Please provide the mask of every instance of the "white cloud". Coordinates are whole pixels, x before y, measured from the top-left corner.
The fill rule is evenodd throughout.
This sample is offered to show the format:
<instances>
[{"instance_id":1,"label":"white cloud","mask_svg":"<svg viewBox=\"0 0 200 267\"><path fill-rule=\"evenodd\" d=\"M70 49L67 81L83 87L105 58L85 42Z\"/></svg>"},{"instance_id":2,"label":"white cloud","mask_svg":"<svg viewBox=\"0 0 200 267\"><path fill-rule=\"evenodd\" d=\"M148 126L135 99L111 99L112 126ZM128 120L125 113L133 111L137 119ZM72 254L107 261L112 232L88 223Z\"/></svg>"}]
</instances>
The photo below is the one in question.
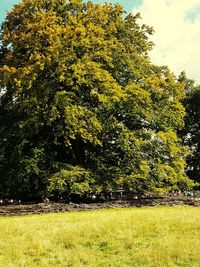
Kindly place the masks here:
<instances>
[{"instance_id":1,"label":"white cloud","mask_svg":"<svg viewBox=\"0 0 200 267\"><path fill-rule=\"evenodd\" d=\"M142 5L132 11L134 12L140 12L142 17L142 22L154 28L155 32L152 39L155 44L153 51L150 54L152 62L158 65L168 65L173 72L177 75L183 70L185 70L188 77L193 79L200 83L200 0L143 0Z\"/></svg>"}]
</instances>

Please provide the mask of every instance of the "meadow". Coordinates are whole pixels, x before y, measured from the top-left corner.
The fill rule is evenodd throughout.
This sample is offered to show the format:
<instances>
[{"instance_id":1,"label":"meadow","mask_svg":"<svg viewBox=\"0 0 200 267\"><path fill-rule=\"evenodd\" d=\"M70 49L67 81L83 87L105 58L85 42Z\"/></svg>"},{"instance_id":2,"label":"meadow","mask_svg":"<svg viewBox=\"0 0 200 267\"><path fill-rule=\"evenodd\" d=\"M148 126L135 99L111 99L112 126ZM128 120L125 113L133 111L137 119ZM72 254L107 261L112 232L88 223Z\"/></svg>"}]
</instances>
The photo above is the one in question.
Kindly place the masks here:
<instances>
[{"instance_id":1,"label":"meadow","mask_svg":"<svg viewBox=\"0 0 200 267\"><path fill-rule=\"evenodd\" d=\"M177 266L186 267L200 267L200 208L196 207L145 207L143 208L113 209L107 210L81 212L49 214L43 215L33 215L10 217L0 217L0 267L48 267L52 266L73 267L144 267L173 267Z\"/></svg>"}]
</instances>

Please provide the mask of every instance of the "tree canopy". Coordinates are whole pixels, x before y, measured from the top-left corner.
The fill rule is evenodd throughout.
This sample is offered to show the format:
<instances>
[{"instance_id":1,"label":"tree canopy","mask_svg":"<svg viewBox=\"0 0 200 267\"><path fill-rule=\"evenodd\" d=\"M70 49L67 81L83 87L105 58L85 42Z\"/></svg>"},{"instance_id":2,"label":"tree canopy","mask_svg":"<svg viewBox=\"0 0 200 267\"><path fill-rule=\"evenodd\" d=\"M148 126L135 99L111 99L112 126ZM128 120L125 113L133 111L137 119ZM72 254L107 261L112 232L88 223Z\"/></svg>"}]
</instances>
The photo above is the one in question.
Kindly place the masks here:
<instances>
[{"instance_id":1,"label":"tree canopy","mask_svg":"<svg viewBox=\"0 0 200 267\"><path fill-rule=\"evenodd\" d=\"M167 190L182 189L192 186L192 182L187 178L184 170L186 157L188 152L177 135L177 130L183 126L185 112L182 102L184 95L184 87L170 71L167 67L159 67L152 64L147 53L152 49L152 44L147 38L154 32L150 26L139 24L140 15L126 15L121 6L109 4L100 5L79 0L23 0L10 11L1 27L0 42L0 88L1 92L0 103L0 193L4 195L24 196L40 196L48 194L68 194L72 193L83 194L90 191L99 192L122 188L127 191L137 192L152 191L163 192Z\"/></svg>"}]
</instances>

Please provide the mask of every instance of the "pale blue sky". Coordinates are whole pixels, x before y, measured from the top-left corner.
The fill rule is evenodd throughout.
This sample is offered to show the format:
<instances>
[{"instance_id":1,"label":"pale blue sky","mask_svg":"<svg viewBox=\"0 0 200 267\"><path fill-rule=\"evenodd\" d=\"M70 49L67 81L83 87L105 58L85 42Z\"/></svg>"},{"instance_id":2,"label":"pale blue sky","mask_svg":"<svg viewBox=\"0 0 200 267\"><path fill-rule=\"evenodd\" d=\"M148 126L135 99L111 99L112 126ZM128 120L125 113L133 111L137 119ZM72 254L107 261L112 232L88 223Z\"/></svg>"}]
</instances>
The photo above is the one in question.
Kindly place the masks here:
<instances>
[{"instance_id":1,"label":"pale blue sky","mask_svg":"<svg viewBox=\"0 0 200 267\"><path fill-rule=\"evenodd\" d=\"M0 0L0 24L3 21L6 15L6 12L10 10L11 10L12 6L20 1L18 0Z\"/></svg>"},{"instance_id":2,"label":"pale blue sky","mask_svg":"<svg viewBox=\"0 0 200 267\"><path fill-rule=\"evenodd\" d=\"M142 0L104 0L93 0L93 2L98 3L104 3L105 1L107 2L114 3L118 3L122 5L125 9L127 12L131 12L133 8L139 6L142 2ZM0 0L0 24L3 21L6 15L6 11L12 10L11 9L14 4L21 2L20 1L20 0Z\"/></svg>"}]
</instances>

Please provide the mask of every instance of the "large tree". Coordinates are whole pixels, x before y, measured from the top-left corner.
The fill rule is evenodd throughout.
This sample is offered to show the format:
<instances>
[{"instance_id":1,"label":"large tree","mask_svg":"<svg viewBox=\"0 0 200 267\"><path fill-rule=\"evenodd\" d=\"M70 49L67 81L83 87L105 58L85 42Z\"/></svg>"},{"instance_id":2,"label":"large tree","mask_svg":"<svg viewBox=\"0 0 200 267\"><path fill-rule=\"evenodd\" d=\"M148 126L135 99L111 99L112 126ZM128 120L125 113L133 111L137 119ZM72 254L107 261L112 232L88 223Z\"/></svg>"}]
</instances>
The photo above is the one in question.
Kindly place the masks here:
<instances>
[{"instance_id":1,"label":"large tree","mask_svg":"<svg viewBox=\"0 0 200 267\"><path fill-rule=\"evenodd\" d=\"M153 32L152 28L138 23L139 15L126 15L120 5L84 3L80 0L24 0L13 8L2 25L0 40L0 87L1 91L0 110L0 192L5 195L44 195L48 191L56 193L82 193L90 191L100 191L113 190L119 187L129 191L141 192L151 190L162 191L187 187L193 184L184 173L187 149L182 146L176 133L183 125L184 109L181 103L184 93L183 87L166 67L158 67L151 64L148 53L152 45L147 36Z\"/></svg>"}]
</instances>

